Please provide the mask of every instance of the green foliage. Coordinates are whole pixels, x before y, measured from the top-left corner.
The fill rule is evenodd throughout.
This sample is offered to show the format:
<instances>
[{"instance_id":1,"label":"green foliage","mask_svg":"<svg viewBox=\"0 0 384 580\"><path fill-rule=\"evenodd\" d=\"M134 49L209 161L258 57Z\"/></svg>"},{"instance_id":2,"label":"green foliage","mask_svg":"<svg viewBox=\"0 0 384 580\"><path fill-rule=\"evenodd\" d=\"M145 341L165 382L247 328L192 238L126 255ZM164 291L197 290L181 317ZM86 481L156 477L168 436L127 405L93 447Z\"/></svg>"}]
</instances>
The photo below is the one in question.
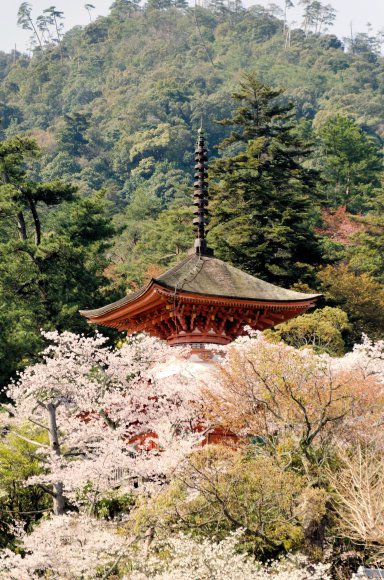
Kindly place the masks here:
<instances>
[{"instance_id":1,"label":"green foliage","mask_svg":"<svg viewBox=\"0 0 384 580\"><path fill-rule=\"evenodd\" d=\"M135 504L135 500L131 494L122 494L116 491L114 491L97 501L94 510L97 517L110 520L115 518L123 514L127 514L131 511Z\"/></svg>"},{"instance_id":2,"label":"green foliage","mask_svg":"<svg viewBox=\"0 0 384 580\"><path fill-rule=\"evenodd\" d=\"M76 504L83 510L101 519L106 519L111 520L118 517L123 513L128 514L135 505L135 499L133 495L129 493L122 493L118 488L110 491L103 496L95 485L93 481L88 481L87 483L77 495Z\"/></svg>"},{"instance_id":3,"label":"green foliage","mask_svg":"<svg viewBox=\"0 0 384 580\"><path fill-rule=\"evenodd\" d=\"M372 201L372 210L358 220L363 229L355 238L356 243L350 247L347 253L352 269L359 273L364 272L371 276L383 285L384 278L384 193L382 189Z\"/></svg>"},{"instance_id":4,"label":"green foliage","mask_svg":"<svg viewBox=\"0 0 384 580\"><path fill-rule=\"evenodd\" d=\"M31 12L32 8L30 3L26 2L22 2L18 10L17 16L18 16L17 24L23 29L33 31L34 35L32 38L33 46L37 43L42 49L42 41L36 29L37 25L35 25L33 21L31 16Z\"/></svg>"},{"instance_id":5,"label":"green foliage","mask_svg":"<svg viewBox=\"0 0 384 580\"><path fill-rule=\"evenodd\" d=\"M193 233L191 224L191 210L187 208L176 208L167 210L161 213L159 217L148 217L145 222L137 221L131 217L135 204L131 204L127 213L129 217L125 224L124 231L119 240L115 245L113 259L116 265L108 268L107 272L110 278L118 284L122 282L130 289L134 289L160 274L165 269L180 259L193 244ZM141 203L147 200L141 198Z\"/></svg>"},{"instance_id":6,"label":"green foliage","mask_svg":"<svg viewBox=\"0 0 384 580\"><path fill-rule=\"evenodd\" d=\"M318 353L323 353L325 352L334 356L342 356L345 352L345 344L344 337L351 329L346 312L338 308L334 308L327 306L310 314L306 314L279 325L272 331L267 331L266 334L273 340L283 340L288 344L297 348L312 348Z\"/></svg>"},{"instance_id":7,"label":"green foliage","mask_svg":"<svg viewBox=\"0 0 384 580\"><path fill-rule=\"evenodd\" d=\"M334 206L345 205L348 210L356 213L365 209L371 205L375 190L380 186L380 176L382 172L382 162L380 154L380 144L371 136L364 132L352 118L341 117L340 115L329 120L318 132L320 140L320 155L318 159L318 166L326 183L323 189L323 194L326 206Z\"/></svg>"},{"instance_id":8,"label":"green foliage","mask_svg":"<svg viewBox=\"0 0 384 580\"><path fill-rule=\"evenodd\" d=\"M284 23L271 12L256 6L243 10L236 1L224 8L214 4L208 9L198 8L196 12L200 31L191 12L181 3L155 3L143 9L133 0L119 0L112 3L110 16L96 19L83 29L76 27L61 37L62 51L44 32L47 43L42 54L39 49L31 60L19 57L13 66L5 68L7 74L0 88L0 101L18 111L14 118L18 132L41 130L45 132L42 138L60 133L65 115L73 119L89 115L90 130L86 131L87 159L82 162L80 181L89 184L89 168L97 160L102 181L109 187L115 186L121 189L124 182L132 182L129 152L132 145L140 147L151 133L164 141L168 130L173 142L169 148L163 141L158 148L152 138L152 155L156 161L175 161L185 175L190 175L190 147L202 113L211 149L225 136L223 128L214 124L214 120L230 116L232 107L228 98L237 83L238 71L254 69L259 79L268 85L287 87L285 99L294 102L299 115L312 120L315 116L318 125L337 114L353 116L359 124L363 123L371 130L380 132L382 104L379 89L382 77L382 60L375 54L367 69L362 51L345 53L341 43L336 37L319 33L324 31L324 16L317 9L317 33L306 36L299 30L291 30L290 46L285 48ZM46 148L47 159L42 159L41 166L48 164L66 147L58 139L57 144ZM126 150L125 167L116 164L123 146ZM30 27L28 2L26 8L27 23ZM211 65L208 54L213 57L215 68ZM52 39L58 35L52 28ZM48 12L43 17L52 18Z\"/></svg>"},{"instance_id":9,"label":"green foliage","mask_svg":"<svg viewBox=\"0 0 384 580\"><path fill-rule=\"evenodd\" d=\"M192 531L196 535L204 535L222 538L232 531L240 527L245 529L245 548L262 557L296 549L305 543L305 530L309 525L309 519L314 527L323 517L326 493L318 493L317 506L313 505L312 514L306 503L307 492L305 486L305 480L291 471L283 471L271 458L258 455L246 457L240 452L235 453L229 448L217 445L206 447L193 453L186 464L179 472L170 487L162 494L142 506L134 515L139 529L150 526Z\"/></svg>"},{"instance_id":10,"label":"green foliage","mask_svg":"<svg viewBox=\"0 0 384 580\"><path fill-rule=\"evenodd\" d=\"M59 181L43 182L31 179L32 172L28 168L40 153L35 141L24 138L15 138L0 143L0 258L0 351L5 354L0 358L0 384L4 384L14 372L30 362L41 347L40 329L44 327L84 331L87 325L77 313L86 300L102 303L103 299L103 287L107 284L102 272L107 264L105 256L106 241L113 231L108 216L104 192L98 192L83 198L75 196L75 187ZM30 237L31 228L34 232L34 241Z\"/></svg>"},{"instance_id":11,"label":"green foliage","mask_svg":"<svg viewBox=\"0 0 384 580\"><path fill-rule=\"evenodd\" d=\"M30 531L32 527L50 507L50 500L45 492L38 486L25 487L25 480L29 477L40 474L42 470L40 460L36 453L36 447L24 439L33 439L40 443L46 444L49 440L46 431L38 432L27 427L18 430L6 432L0 440L0 548L17 548L17 542L12 525L14 521L24 521L26 530Z\"/></svg>"},{"instance_id":12,"label":"green foliage","mask_svg":"<svg viewBox=\"0 0 384 580\"><path fill-rule=\"evenodd\" d=\"M347 313L349 321L353 329L349 335L349 346L361 340L362 332L375 339L382 339L384 335L384 290L382 285L366 273L359 274L344 264L337 267L328 266L317 274L321 284L321 288L328 303L342 309Z\"/></svg>"},{"instance_id":13,"label":"green foliage","mask_svg":"<svg viewBox=\"0 0 384 580\"><path fill-rule=\"evenodd\" d=\"M292 106L281 105L275 100L281 95L281 91L259 83L254 75L247 75L240 85L240 90L232 96L239 105L232 118L220 123L235 127L229 136L220 145L225 155L213 165L213 174L218 180L213 189L212 218L212 235L214 244L222 258L236 264L253 274L276 283L289 284L305 273L305 265L316 263L320 258L312 223L316 218L313 193L315 186L316 173L303 167L301 160L309 155L308 145L294 131Z\"/></svg>"},{"instance_id":14,"label":"green foliage","mask_svg":"<svg viewBox=\"0 0 384 580\"><path fill-rule=\"evenodd\" d=\"M89 113L88 115L77 113L64 115L64 125L58 133L58 137L61 149L70 155L76 157L84 154L84 147L89 143L85 136L85 133L89 127Z\"/></svg>"},{"instance_id":15,"label":"green foliage","mask_svg":"<svg viewBox=\"0 0 384 580\"><path fill-rule=\"evenodd\" d=\"M0 169L1 173L0 184L0 209L6 218L12 217L17 224L20 240L26 241L28 237L26 222L24 215L25 211L30 211L33 222L35 235L35 245L41 245L41 222L37 208L37 204L42 202L47 206L56 205L62 201L71 198L75 190L72 186L58 181L47 183L35 182L28 178L26 166L27 161L36 158L39 153L39 148L34 140L17 137L0 143Z\"/></svg>"}]
</instances>

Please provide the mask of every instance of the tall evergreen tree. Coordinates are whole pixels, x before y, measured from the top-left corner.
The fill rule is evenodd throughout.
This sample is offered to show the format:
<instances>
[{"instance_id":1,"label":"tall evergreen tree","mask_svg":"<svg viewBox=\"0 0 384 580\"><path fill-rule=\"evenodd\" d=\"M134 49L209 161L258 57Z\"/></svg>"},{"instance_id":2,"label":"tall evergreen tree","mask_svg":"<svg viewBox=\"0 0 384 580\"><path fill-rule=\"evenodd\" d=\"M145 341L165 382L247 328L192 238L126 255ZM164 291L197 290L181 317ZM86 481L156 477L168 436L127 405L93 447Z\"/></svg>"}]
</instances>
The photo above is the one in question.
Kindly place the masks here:
<instances>
[{"instance_id":1,"label":"tall evergreen tree","mask_svg":"<svg viewBox=\"0 0 384 580\"><path fill-rule=\"evenodd\" d=\"M77 312L88 301L101 304L104 300L102 293L108 283L102 274L107 264L105 256L105 243L113 232L108 214L103 191L84 197L75 196L76 188L63 182L43 182L30 179L29 162L35 161L40 152L36 142L30 139L17 137L0 143L0 390L16 370L24 367L41 347L40 328L57 328L62 330L87 331L87 326Z\"/></svg>"},{"instance_id":2,"label":"tall evergreen tree","mask_svg":"<svg viewBox=\"0 0 384 580\"><path fill-rule=\"evenodd\" d=\"M90 114L76 113L70 114L64 114L64 124L61 128L58 133L59 146L64 151L75 157L80 156L84 154L84 149L88 144L88 140L85 136L86 131L89 129L90 123Z\"/></svg>"},{"instance_id":3,"label":"tall evergreen tree","mask_svg":"<svg viewBox=\"0 0 384 580\"><path fill-rule=\"evenodd\" d=\"M17 24L25 30L33 31L33 35L32 39L33 45L38 45L42 50L42 40L39 34L38 34L36 26L32 19L31 13L32 9L31 4L27 2L22 2L19 8L17 13L18 17Z\"/></svg>"},{"instance_id":4,"label":"tall evergreen tree","mask_svg":"<svg viewBox=\"0 0 384 580\"><path fill-rule=\"evenodd\" d=\"M295 131L292 105L280 105L277 100L282 91L273 89L258 82L255 76L251 74L246 76L234 98L239 105L232 118L220 122L235 128L219 146L224 156L213 164L212 171L217 180L212 189L212 236L218 255L255 275L274 283L287 284L306 277L311 270L308 265L317 263L319 259L318 247L313 228L317 215L314 192L316 187L317 173L302 166L303 160L310 154L310 148Z\"/></svg>"}]
</instances>

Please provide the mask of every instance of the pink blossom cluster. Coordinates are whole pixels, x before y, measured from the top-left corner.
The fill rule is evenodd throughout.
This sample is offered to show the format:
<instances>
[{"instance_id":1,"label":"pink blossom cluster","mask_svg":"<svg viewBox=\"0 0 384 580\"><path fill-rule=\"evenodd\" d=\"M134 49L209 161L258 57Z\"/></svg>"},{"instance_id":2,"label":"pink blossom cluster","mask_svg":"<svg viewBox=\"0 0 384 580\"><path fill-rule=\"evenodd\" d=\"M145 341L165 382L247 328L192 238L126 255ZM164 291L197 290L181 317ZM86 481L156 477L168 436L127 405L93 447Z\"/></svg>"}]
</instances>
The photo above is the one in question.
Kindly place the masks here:
<instances>
[{"instance_id":1,"label":"pink blossom cluster","mask_svg":"<svg viewBox=\"0 0 384 580\"><path fill-rule=\"evenodd\" d=\"M23 540L23 546L26 552L24 557L9 550L5 550L0 553L0 577L9 580L25 580L44 577L73 580L75 578L94 578L97 570L110 565L127 543L127 539L122 535L117 534L110 524L84 515L66 515L45 520L28 535L24 533Z\"/></svg>"},{"instance_id":2,"label":"pink blossom cluster","mask_svg":"<svg viewBox=\"0 0 384 580\"><path fill-rule=\"evenodd\" d=\"M52 332L43 334L50 343L43 352L41 362L27 368L9 388L8 395L14 402L12 424L21 424L29 420L37 427L47 427L47 405L54 404L61 452L53 454L47 446L35 443L45 463L44 474L29 479L28 484L63 482L65 495L75 502L79 490L89 481L101 493L116 484L116 472L120 474L118 483L131 489L139 477L147 485L158 481L163 482L200 437L192 431L196 422L194 402L197 397L197 380L181 372L188 363L182 351L177 352L159 340L144 335L132 338L119 349L106 348L104 337L98 334L94 337L78 336L74 334ZM166 363L171 365L175 359L179 360L177 371L157 379L155 370Z\"/></svg>"}]
</instances>

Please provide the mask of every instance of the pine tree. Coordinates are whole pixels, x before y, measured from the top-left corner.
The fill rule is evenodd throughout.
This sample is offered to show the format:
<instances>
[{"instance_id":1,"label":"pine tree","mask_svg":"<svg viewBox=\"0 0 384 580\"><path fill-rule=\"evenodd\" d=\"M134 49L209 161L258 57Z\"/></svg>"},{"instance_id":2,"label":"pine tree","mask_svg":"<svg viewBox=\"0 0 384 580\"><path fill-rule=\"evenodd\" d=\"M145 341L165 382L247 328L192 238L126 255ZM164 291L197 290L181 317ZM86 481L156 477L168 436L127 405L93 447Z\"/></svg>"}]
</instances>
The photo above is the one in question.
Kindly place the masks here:
<instances>
[{"instance_id":1,"label":"pine tree","mask_svg":"<svg viewBox=\"0 0 384 580\"><path fill-rule=\"evenodd\" d=\"M222 124L235 127L230 135L219 146L224 155L213 164L212 171L217 180L212 188L213 196L211 207L213 244L219 256L253 274L274 283L290 284L299 278L305 278L311 270L307 265L317 263L319 259L318 245L312 228L318 216L315 201L316 172L303 167L302 162L310 153L309 145L302 140L294 130L292 105L280 105L276 99L281 95L281 91L259 83L254 75L247 75L239 91L232 96L240 104L231 119L225 119Z\"/></svg>"},{"instance_id":2,"label":"pine tree","mask_svg":"<svg viewBox=\"0 0 384 580\"><path fill-rule=\"evenodd\" d=\"M16 137L0 142L0 212L7 216L14 214L17 225L20 240L26 241L28 237L25 211L30 212L33 222L36 246L41 244L41 221L37 205L53 206L72 198L75 191L74 187L61 181L45 182L36 182L29 179L26 170L26 161L36 159L40 153L39 147L33 139Z\"/></svg>"},{"instance_id":3,"label":"pine tree","mask_svg":"<svg viewBox=\"0 0 384 580\"><path fill-rule=\"evenodd\" d=\"M14 372L29 363L42 345L40 327L87 331L87 326L78 314L78 309L83 306L86 299L96 303L106 301L103 294L107 281L102 274L106 266L105 250L107 241L113 232L103 191L86 196L76 196L76 187L60 181L46 182L31 178L33 165L40 153L38 146L32 139L16 137L0 143L0 400L2 386Z\"/></svg>"},{"instance_id":4,"label":"pine tree","mask_svg":"<svg viewBox=\"0 0 384 580\"><path fill-rule=\"evenodd\" d=\"M32 9L31 4L27 2L22 2L19 8L17 13L18 17L17 23L22 29L27 30L33 31L32 44L35 46L39 46L41 50L43 47L41 38L37 31L36 26L32 19L31 13Z\"/></svg>"},{"instance_id":5,"label":"pine tree","mask_svg":"<svg viewBox=\"0 0 384 580\"><path fill-rule=\"evenodd\" d=\"M84 149L89 143L85 135L90 125L90 115L76 112L74 113L64 115L64 124L58 132L58 138L60 149L70 154L70 155L78 157L84 154Z\"/></svg>"}]
</instances>

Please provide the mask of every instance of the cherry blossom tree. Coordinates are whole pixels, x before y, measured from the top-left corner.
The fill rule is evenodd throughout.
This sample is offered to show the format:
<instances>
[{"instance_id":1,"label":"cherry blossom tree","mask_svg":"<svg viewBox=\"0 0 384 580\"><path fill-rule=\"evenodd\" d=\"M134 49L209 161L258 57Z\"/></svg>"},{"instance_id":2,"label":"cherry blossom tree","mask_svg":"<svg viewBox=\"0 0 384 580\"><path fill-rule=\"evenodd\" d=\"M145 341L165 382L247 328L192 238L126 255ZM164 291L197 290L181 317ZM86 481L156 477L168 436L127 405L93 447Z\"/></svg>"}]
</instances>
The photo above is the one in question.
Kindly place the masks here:
<instances>
[{"instance_id":1,"label":"cherry blossom tree","mask_svg":"<svg viewBox=\"0 0 384 580\"><path fill-rule=\"evenodd\" d=\"M123 576L128 580L188 580L192 577L204 579L228 577L232 580L267 580L272 577L276 580L305 580L310 576L312 580L330 580L328 564L313 564L303 555L292 555L272 563L263 564L244 554L239 553L236 549L243 532L239 530L221 541L206 539L198 540L184 534L176 535L165 541L157 541L148 557L143 550L130 549L134 538L118 535L110 526L84 516L65 516L60 518L56 517L46 521L30 535L24 538L27 553L24 558L8 550L0 554L0 573L10 580L18 580L22 578L39 578L54 573L53 577L68 580L81 577L85 579L99 577L108 578L119 554L124 556L120 561L127 564L130 571Z\"/></svg>"},{"instance_id":2,"label":"cherry blossom tree","mask_svg":"<svg viewBox=\"0 0 384 580\"><path fill-rule=\"evenodd\" d=\"M132 539L116 533L115 529L109 524L84 515L79 516L72 514L45 520L30 534L21 533L20 538L23 542L23 547L26 552L24 557L9 550L4 550L0 555L0 577L12 580L31 578L52 577L70 580L74 578L94 578L98 569L109 568L120 552L128 548Z\"/></svg>"},{"instance_id":3,"label":"cherry blossom tree","mask_svg":"<svg viewBox=\"0 0 384 580\"><path fill-rule=\"evenodd\" d=\"M356 346L353 352L343 358L335 359L327 355L316 355L311 349L297 350L282 343L274 344L267 341L263 335L257 334L253 337L240 338L229 348L227 359L221 368L222 380L221 389L205 389L205 411L213 423L227 428L241 436L252 434L261 438L265 447L281 447L282 440L289 440L303 457L310 461L312 445L328 446L336 439L368 439L373 437L377 440L383 436L382 420L384 397L383 385L384 373L384 345L382 341L374 344L365 337L364 344Z\"/></svg>"},{"instance_id":4,"label":"cherry blossom tree","mask_svg":"<svg viewBox=\"0 0 384 580\"><path fill-rule=\"evenodd\" d=\"M310 576L311 580L330 580L329 565L325 564L313 564L304 556L300 554L295 555L291 554L277 561L264 564L243 553L239 553L237 549L238 543L242 540L243 530L239 530L229 534L224 540L218 541L214 539L197 539L185 534L180 534L166 540L157 542L148 559L136 555L132 561L133 570L131 574L126 577L132 580L146 580L150 578L156 580L188 580L195 578L206 580L214 578L227 578L231 580L242 580L246 578L250 580L307 580ZM164 553L169 555L164 559Z\"/></svg>"},{"instance_id":5,"label":"cherry blossom tree","mask_svg":"<svg viewBox=\"0 0 384 580\"><path fill-rule=\"evenodd\" d=\"M147 336L132 338L120 348L114 350L106 347L104 338L100 335L91 338L72 334L52 332L43 334L50 344L43 352L41 362L27 368L9 388L8 395L15 403L8 408L14 417L7 421L15 426L28 420L39 429L46 428L49 434L49 446L36 441L36 447L44 466L44 474L29 479L27 483L40 485L53 496L55 515L64 514L64 495L74 503L81 488L90 483L92 494L91 508L99 495L116 484L131 489L139 479L148 486L165 480L199 436L193 433L195 411L190 402L198 396L191 377L187 378L181 372L157 379L155 368L165 361L170 365L176 356L181 357L181 369L183 365L183 352L177 353L161 341Z\"/></svg>"}]
</instances>

